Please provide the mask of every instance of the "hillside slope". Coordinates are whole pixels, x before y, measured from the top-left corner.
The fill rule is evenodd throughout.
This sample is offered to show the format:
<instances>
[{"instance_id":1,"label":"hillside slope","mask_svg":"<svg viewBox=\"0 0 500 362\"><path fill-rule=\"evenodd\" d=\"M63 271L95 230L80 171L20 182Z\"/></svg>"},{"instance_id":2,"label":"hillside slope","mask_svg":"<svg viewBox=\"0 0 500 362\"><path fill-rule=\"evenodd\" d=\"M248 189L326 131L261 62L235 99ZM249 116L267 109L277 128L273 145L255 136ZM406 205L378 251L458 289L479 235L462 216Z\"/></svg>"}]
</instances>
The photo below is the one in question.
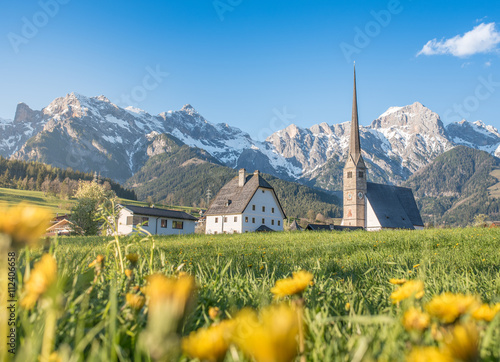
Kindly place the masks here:
<instances>
[{"instance_id":1,"label":"hillside slope","mask_svg":"<svg viewBox=\"0 0 500 362\"><path fill-rule=\"evenodd\" d=\"M474 216L481 213L489 215L490 219L495 220L500 217L500 199L496 198L492 190L496 189L499 181L496 176L500 167L500 159L485 152L463 146L458 146L439 156L429 165L418 171L407 180L404 185L412 188L420 208L424 221L443 223L447 225L456 225L465 226L473 220Z\"/></svg>"}]
</instances>

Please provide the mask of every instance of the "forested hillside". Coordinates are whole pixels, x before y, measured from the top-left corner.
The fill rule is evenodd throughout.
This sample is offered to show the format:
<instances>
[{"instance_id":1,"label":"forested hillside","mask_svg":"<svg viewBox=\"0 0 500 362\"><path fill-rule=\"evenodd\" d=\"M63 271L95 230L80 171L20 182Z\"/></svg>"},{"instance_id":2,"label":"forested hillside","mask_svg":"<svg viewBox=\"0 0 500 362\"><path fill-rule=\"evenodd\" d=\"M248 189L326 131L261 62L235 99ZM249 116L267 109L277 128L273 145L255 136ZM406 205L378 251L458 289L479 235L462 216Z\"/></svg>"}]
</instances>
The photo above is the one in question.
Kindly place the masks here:
<instances>
[{"instance_id":1,"label":"forested hillside","mask_svg":"<svg viewBox=\"0 0 500 362\"><path fill-rule=\"evenodd\" d=\"M0 156L0 187L22 189L20 190L42 191L48 194L58 195L62 198L66 198L71 197L77 188L78 180L93 180L95 174L72 170L71 168L63 169L37 162L31 162L7 159ZM100 181L115 192L118 197L134 200L137 199L135 192L122 186L109 178L100 178Z\"/></svg>"},{"instance_id":2,"label":"forested hillside","mask_svg":"<svg viewBox=\"0 0 500 362\"><path fill-rule=\"evenodd\" d=\"M500 168L500 159L485 152L462 146L458 146L438 157L429 165L415 173L404 185L412 188L415 195L425 221L449 225L459 225L464 226L470 223L476 214L487 214L491 220L498 220L500 216L500 200L492 196L488 189L496 185L500 181L492 175Z\"/></svg>"}]
</instances>

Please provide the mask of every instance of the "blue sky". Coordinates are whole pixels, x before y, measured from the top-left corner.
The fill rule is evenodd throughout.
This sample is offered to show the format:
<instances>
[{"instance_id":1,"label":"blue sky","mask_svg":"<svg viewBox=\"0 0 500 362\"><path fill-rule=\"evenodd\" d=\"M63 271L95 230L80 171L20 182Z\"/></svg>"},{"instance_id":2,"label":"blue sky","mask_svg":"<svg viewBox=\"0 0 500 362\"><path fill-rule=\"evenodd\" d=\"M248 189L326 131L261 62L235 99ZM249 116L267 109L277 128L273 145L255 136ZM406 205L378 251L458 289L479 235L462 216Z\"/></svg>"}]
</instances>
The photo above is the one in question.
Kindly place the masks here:
<instances>
[{"instance_id":1,"label":"blue sky","mask_svg":"<svg viewBox=\"0 0 500 362\"><path fill-rule=\"evenodd\" d=\"M27 1L3 0L0 27L0 118L13 118L17 102L25 102L34 109L41 109L58 97L74 91L87 96L106 95L112 102L122 105L132 104L153 114L178 109L188 102L212 123L224 122L240 128L261 139L291 122L306 128L321 121L331 124L350 120L352 93L352 62L356 60L360 124L367 125L390 106L402 106L418 101L440 114L445 123L458 120L466 113L469 121L481 120L500 129L500 78L500 1L407 1L255 0L201 0L133 1L55 0Z\"/></svg>"}]
</instances>

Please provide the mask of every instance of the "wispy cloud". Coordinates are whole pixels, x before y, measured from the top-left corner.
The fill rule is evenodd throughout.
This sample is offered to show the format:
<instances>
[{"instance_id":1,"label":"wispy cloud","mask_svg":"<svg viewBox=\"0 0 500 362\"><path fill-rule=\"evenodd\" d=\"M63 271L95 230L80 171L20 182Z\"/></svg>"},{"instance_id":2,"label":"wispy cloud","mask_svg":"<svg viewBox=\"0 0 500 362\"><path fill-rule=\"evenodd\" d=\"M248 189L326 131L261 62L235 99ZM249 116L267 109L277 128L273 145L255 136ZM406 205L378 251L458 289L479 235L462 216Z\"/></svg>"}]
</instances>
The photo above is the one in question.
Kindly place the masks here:
<instances>
[{"instance_id":1,"label":"wispy cloud","mask_svg":"<svg viewBox=\"0 0 500 362\"><path fill-rule=\"evenodd\" d=\"M435 55L450 54L457 57L465 57L480 53L487 53L495 50L500 41L500 33L496 30L494 22L486 24L482 23L475 27L470 31L462 35L458 35L449 39L443 39L439 41L436 39L431 40L426 43L417 55Z\"/></svg>"}]
</instances>

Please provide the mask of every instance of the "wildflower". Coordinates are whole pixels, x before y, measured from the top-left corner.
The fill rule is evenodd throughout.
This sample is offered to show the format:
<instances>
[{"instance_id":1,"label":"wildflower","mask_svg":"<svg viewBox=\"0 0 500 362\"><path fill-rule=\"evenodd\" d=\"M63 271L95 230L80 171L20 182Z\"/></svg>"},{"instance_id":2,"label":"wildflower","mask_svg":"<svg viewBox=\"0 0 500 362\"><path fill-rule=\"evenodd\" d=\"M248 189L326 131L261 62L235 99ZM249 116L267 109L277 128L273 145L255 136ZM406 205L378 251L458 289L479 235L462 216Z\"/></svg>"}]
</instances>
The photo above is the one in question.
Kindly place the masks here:
<instances>
[{"instance_id":1,"label":"wildflower","mask_svg":"<svg viewBox=\"0 0 500 362\"><path fill-rule=\"evenodd\" d=\"M417 268L422 264L417 264L413 266L413 268Z\"/></svg>"},{"instance_id":2,"label":"wildflower","mask_svg":"<svg viewBox=\"0 0 500 362\"><path fill-rule=\"evenodd\" d=\"M427 328L430 322L430 316L426 313L423 312L419 309L412 307L404 313L403 320L403 325L405 329L409 331L413 330L422 331Z\"/></svg>"},{"instance_id":3,"label":"wildflower","mask_svg":"<svg viewBox=\"0 0 500 362\"><path fill-rule=\"evenodd\" d=\"M500 312L500 302L492 307L490 305L486 304L481 305L481 306L472 312L472 317L477 320L481 320L489 322L491 322L498 312Z\"/></svg>"},{"instance_id":4,"label":"wildflower","mask_svg":"<svg viewBox=\"0 0 500 362\"><path fill-rule=\"evenodd\" d=\"M132 276L133 272L132 270L128 269L127 268L124 272L127 277L130 278Z\"/></svg>"},{"instance_id":5,"label":"wildflower","mask_svg":"<svg viewBox=\"0 0 500 362\"><path fill-rule=\"evenodd\" d=\"M480 304L480 302L475 296L459 294L455 294L447 292L433 298L426 306L426 310L430 315L438 318L445 323L452 323L462 315L470 312L478 308Z\"/></svg>"},{"instance_id":6,"label":"wildflower","mask_svg":"<svg viewBox=\"0 0 500 362\"><path fill-rule=\"evenodd\" d=\"M136 253L130 253L125 256L128 261L134 266L137 264L139 257L140 256Z\"/></svg>"},{"instance_id":7,"label":"wildflower","mask_svg":"<svg viewBox=\"0 0 500 362\"><path fill-rule=\"evenodd\" d=\"M36 245L49 226L52 215L50 212L45 209L31 206L23 203L12 207L0 207L0 234L4 234L9 236L13 242L13 246L22 247L25 245L32 246Z\"/></svg>"},{"instance_id":8,"label":"wildflower","mask_svg":"<svg viewBox=\"0 0 500 362\"><path fill-rule=\"evenodd\" d=\"M404 284L391 294L391 298L393 303L394 304L406 299L413 297L417 299L421 299L424 294L424 284L422 281L414 280L410 280Z\"/></svg>"},{"instance_id":9,"label":"wildflower","mask_svg":"<svg viewBox=\"0 0 500 362\"><path fill-rule=\"evenodd\" d=\"M145 303L145 297L140 295L131 293L127 293L126 296L126 304L130 306L132 308L138 311L141 310Z\"/></svg>"},{"instance_id":10,"label":"wildflower","mask_svg":"<svg viewBox=\"0 0 500 362\"><path fill-rule=\"evenodd\" d=\"M220 312L220 311L218 307L210 307L208 313L209 317L213 320L215 320L218 316Z\"/></svg>"},{"instance_id":11,"label":"wildflower","mask_svg":"<svg viewBox=\"0 0 500 362\"><path fill-rule=\"evenodd\" d=\"M144 288L144 292L149 298L149 306L152 311L156 308L165 304L172 304L178 313L183 314L189 300L194 289L194 280L191 276L185 275L178 278L169 278L161 274L155 274L148 277L148 286Z\"/></svg>"},{"instance_id":12,"label":"wildflower","mask_svg":"<svg viewBox=\"0 0 500 362\"><path fill-rule=\"evenodd\" d=\"M297 354L298 344L297 339L300 327L299 314L301 311L289 306L281 304L268 307L262 310L259 317L254 311L247 309L242 310L237 316L237 326L235 330L233 339L240 349L246 354L252 357L258 362L272 361L279 362L285 362L292 361Z\"/></svg>"},{"instance_id":13,"label":"wildflower","mask_svg":"<svg viewBox=\"0 0 500 362\"><path fill-rule=\"evenodd\" d=\"M19 304L26 309L32 309L42 294L43 295L57 281L57 264L54 258L48 254L44 254L39 262L35 263L34 267L28 280L25 285L26 294Z\"/></svg>"},{"instance_id":14,"label":"wildflower","mask_svg":"<svg viewBox=\"0 0 500 362\"><path fill-rule=\"evenodd\" d=\"M197 358L203 361L207 361L214 362L223 360L229 347L232 333L235 325L234 320L228 320L216 325L213 325L208 328L203 328L191 333L190 335L182 340L182 350L188 355L193 358Z\"/></svg>"},{"instance_id":15,"label":"wildflower","mask_svg":"<svg viewBox=\"0 0 500 362\"><path fill-rule=\"evenodd\" d=\"M96 259L89 264L89 267L96 267L97 270L97 265L101 264L101 267L105 259L105 257L104 256L99 254L100 255L97 255Z\"/></svg>"},{"instance_id":16,"label":"wildflower","mask_svg":"<svg viewBox=\"0 0 500 362\"><path fill-rule=\"evenodd\" d=\"M313 278L313 274L306 271L301 271L292 273L292 278L288 278L282 279L277 281L275 285L271 290L275 298L279 298L291 295L299 294L303 292L307 287Z\"/></svg>"},{"instance_id":17,"label":"wildflower","mask_svg":"<svg viewBox=\"0 0 500 362\"><path fill-rule=\"evenodd\" d=\"M406 362L426 362L430 361L437 362L453 362L452 358L447 354L442 352L436 347L415 347L407 357Z\"/></svg>"},{"instance_id":18,"label":"wildflower","mask_svg":"<svg viewBox=\"0 0 500 362\"><path fill-rule=\"evenodd\" d=\"M399 279L394 278L389 280L390 283L396 285L401 285L407 282L407 280L405 278Z\"/></svg>"},{"instance_id":19,"label":"wildflower","mask_svg":"<svg viewBox=\"0 0 500 362\"><path fill-rule=\"evenodd\" d=\"M349 311L351 307L350 303L349 302L345 304L345 311Z\"/></svg>"},{"instance_id":20,"label":"wildflower","mask_svg":"<svg viewBox=\"0 0 500 362\"><path fill-rule=\"evenodd\" d=\"M456 325L453 329L452 332L445 337L445 350L455 361L479 361L479 333L476 326L472 322L464 325L460 324Z\"/></svg>"}]
</instances>

